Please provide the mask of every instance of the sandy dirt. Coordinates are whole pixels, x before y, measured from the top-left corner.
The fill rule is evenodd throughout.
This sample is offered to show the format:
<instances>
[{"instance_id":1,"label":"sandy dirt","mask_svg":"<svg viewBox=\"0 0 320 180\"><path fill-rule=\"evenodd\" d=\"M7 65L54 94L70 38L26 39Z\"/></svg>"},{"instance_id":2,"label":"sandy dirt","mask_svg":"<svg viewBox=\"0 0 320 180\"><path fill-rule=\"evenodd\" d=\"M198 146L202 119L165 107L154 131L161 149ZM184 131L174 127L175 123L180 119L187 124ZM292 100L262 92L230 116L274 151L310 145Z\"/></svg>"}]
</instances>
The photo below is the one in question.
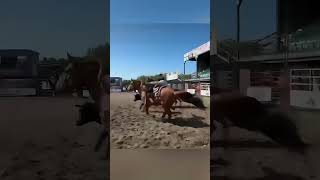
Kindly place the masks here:
<instances>
[{"instance_id":1,"label":"sandy dirt","mask_svg":"<svg viewBox=\"0 0 320 180\"><path fill-rule=\"evenodd\" d=\"M213 134L213 142L214 147L211 151L211 175L213 179L218 180L222 179L233 180L269 180L278 179L289 180L320 179L320 124L319 119L320 113L311 112L295 111L290 115L294 117L299 129L300 133L305 141L306 142L311 145L305 156L296 153L288 150L274 143L266 137L258 133L252 132L234 127L223 129L219 124L217 129ZM229 144L224 148L225 143Z\"/></svg>"},{"instance_id":2,"label":"sandy dirt","mask_svg":"<svg viewBox=\"0 0 320 180\"><path fill-rule=\"evenodd\" d=\"M134 102L134 93L111 93L110 103L111 125L111 148L122 149L140 148L163 149L190 149L188 148L207 149L210 147L209 143L210 139L210 117L209 108L205 111L194 108L194 106L186 103L182 103L181 107L177 107L173 112L174 112L172 119L165 122L161 121L161 117L163 110L161 106L152 106L149 111L151 114L147 115L139 109L141 101ZM181 106L178 102L177 106Z\"/></svg>"},{"instance_id":3,"label":"sandy dirt","mask_svg":"<svg viewBox=\"0 0 320 180\"><path fill-rule=\"evenodd\" d=\"M210 180L210 168L209 164L210 150L201 149L203 150L195 149L123 149L112 149L111 154L110 165L111 163L110 178L113 180L124 180L128 179L133 180Z\"/></svg>"},{"instance_id":4,"label":"sandy dirt","mask_svg":"<svg viewBox=\"0 0 320 180\"><path fill-rule=\"evenodd\" d=\"M0 102L0 141L1 145L0 152L0 180L19 180L23 179L38 180L79 180L83 179L102 180L108 179L108 165L105 153L106 147L97 153L93 151L93 148L100 130L99 124L91 124L81 127L76 127L75 122L78 117L77 109L73 105L80 102L70 97L15 97L5 98L1 97Z\"/></svg>"}]
</instances>

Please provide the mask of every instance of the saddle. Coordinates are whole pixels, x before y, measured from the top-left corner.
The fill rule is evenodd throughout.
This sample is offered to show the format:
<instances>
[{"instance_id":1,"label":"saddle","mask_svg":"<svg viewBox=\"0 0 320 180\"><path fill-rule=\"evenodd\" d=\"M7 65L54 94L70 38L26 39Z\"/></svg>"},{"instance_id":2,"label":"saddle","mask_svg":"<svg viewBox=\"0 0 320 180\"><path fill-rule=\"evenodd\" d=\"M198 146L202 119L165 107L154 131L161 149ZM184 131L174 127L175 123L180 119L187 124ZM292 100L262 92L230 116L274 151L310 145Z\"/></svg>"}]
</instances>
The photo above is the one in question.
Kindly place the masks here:
<instances>
[{"instance_id":1,"label":"saddle","mask_svg":"<svg viewBox=\"0 0 320 180\"><path fill-rule=\"evenodd\" d=\"M160 97L160 93L163 88L168 87L165 85L163 86L155 86L153 89L153 93L156 99L159 99Z\"/></svg>"}]
</instances>

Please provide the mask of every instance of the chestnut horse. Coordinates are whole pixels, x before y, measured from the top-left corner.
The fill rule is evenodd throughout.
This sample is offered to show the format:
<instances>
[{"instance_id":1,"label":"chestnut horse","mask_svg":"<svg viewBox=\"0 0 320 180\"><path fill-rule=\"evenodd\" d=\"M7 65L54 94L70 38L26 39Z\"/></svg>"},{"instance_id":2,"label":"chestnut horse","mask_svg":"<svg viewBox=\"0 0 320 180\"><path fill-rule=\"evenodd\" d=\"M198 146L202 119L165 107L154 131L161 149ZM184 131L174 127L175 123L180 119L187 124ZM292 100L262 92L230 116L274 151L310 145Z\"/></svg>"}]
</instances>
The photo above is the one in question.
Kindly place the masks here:
<instances>
[{"instance_id":1,"label":"chestnut horse","mask_svg":"<svg viewBox=\"0 0 320 180\"><path fill-rule=\"evenodd\" d=\"M68 59L73 62L64 70L70 73L72 84L72 86L79 96L81 96L82 88L85 87L89 90L90 95L94 101L94 105L93 108L96 108L99 113L100 118L103 125L103 129L99 136L98 141L96 145L95 150L99 150L100 146L104 140L109 144L107 136L108 136L109 126L109 106L108 108L110 91L108 79L109 80L108 75L104 72L102 63L99 59L89 60L85 60L84 58L74 57L68 54ZM91 121L96 121L93 115ZM83 106L86 110L90 106ZM75 107L83 107L78 105ZM85 120L88 122L91 120ZM95 112L91 110L91 112Z\"/></svg>"},{"instance_id":2,"label":"chestnut horse","mask_svg":"<svg viewBox=\"0 0 320 180\"><path fill-rule=\"evenodd\" d=\"M173 88L169 87L164 87L160 88L159 93L159 98L156 98L153 93L153 89L154 85L150 84L146 84L138 80L133 80L131 85L131 90L138 91L138 92L141 97L141 99L144 103L140 106L145 105L144 109L146 112L146 114L149 114L148 110L151 105L162 105L164 109L164 112L162 116L164 118L167 114L170 120L172 113L170 109L175 109L171 106L178 101L178 99L192 104L201 109L205 109L206 108L203 104L201 98L195 96L185 91L175 91Z\"/></svg>"}]
</instances>

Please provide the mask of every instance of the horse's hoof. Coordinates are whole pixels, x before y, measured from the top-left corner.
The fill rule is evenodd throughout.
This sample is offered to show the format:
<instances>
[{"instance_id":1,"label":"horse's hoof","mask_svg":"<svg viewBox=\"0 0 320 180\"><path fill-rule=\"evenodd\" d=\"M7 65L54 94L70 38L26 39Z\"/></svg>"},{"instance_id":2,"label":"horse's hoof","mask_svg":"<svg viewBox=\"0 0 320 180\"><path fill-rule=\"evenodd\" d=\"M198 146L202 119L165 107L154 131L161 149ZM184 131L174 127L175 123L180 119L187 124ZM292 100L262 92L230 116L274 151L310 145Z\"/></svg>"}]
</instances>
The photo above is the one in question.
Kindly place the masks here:
<instances>
[{"instance_id":1,"label":"horse's hoof","mask_svg":"<svg viewBox=\"0 0 320 180\"><path fill-rule=\"evenodd\" d=\"M161 121L164 123L168 122L167 121L167 119L163 117L162 116Z\"/></svg>"}]
</instances>

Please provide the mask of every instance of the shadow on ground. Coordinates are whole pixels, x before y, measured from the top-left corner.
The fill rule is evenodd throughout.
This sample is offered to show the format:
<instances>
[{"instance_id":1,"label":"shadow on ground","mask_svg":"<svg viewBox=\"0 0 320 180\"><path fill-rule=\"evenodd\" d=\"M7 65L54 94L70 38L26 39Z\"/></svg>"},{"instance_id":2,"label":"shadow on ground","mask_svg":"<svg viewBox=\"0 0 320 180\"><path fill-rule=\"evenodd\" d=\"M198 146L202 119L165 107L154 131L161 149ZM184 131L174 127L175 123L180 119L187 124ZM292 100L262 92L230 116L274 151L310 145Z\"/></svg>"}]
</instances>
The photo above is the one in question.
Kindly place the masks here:
<instances>
[{"instance_id":1,"label":"shadow on ground","mask_svg":"<svg viewBox=\"0 0 320 180\"><path fill-rule=\"evenodd\" d=\"M177 126L186 127L201 128L205 127L209 127L210 125L202 121L202 120L206 119L203 117L194 115L193 113L191 118L186 118L178 117L174 119L168 120L169 119L164 119L161 121L165 122L170 123Z\"/></svg>"}]
</instances>

